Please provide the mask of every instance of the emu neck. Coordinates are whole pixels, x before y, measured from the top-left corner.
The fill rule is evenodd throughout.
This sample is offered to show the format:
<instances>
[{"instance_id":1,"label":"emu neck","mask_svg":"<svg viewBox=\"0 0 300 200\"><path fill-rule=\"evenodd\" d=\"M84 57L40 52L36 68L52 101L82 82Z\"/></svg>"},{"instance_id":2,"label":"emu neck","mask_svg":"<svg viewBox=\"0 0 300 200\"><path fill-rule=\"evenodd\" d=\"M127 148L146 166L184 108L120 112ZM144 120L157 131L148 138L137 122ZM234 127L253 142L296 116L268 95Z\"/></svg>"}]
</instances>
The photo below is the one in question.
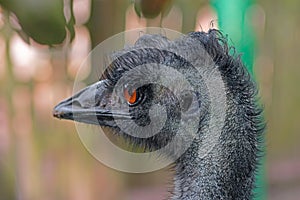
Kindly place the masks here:
<instances>
[{"instance_id":1,"label":"emu neck","mask_svg":"<svg viewBox=\"0 0 300 200\"><path fill-rule=\"evenodd\" d=\"M241 128L231 126L232 128L230 132L223 132L219 139L219 143L203 158L198 157L198 149L202 147L197 144L201 143L196 139L191 146L179 160L177 160L175 168L174 187L173 196L170 200L197 200L202 199L206 200L217 199L241 199L245 200L252 199L252 192L254 180L254 175L256 160L255 142L251 141L249 134L244 133ZM231 122L229 120L225 126L230 126Z\"/></svg>"}]
</instances>

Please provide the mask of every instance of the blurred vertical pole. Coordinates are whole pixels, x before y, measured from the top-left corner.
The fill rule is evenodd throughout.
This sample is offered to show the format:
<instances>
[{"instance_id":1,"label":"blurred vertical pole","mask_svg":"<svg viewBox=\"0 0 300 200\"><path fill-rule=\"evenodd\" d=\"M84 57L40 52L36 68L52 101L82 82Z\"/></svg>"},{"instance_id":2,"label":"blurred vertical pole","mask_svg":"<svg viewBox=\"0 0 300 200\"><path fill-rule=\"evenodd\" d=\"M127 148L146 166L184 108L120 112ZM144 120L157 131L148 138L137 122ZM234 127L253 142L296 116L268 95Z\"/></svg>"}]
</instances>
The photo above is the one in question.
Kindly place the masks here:
<instances>
[{"instance_id":1,"label":"blurred vertical pole","mask_svg":"<svg viewBox=\"0 0 300 200\"><path fill-rule=\"evenodd\" d=\"M130 1L118 0L91 0L91 15L89 20L86 25L90 32L92 48L93 49L99 44L113 35L121 32L125 30L126 11L129 5L130 5ZM99 78L101 71L93 71L98 68L92 67L92 71L89 79L94 80L96 75ZM92 56L92 66L98 66L99 58Z\"/></svg>"},{"instance_id":2,"label":"blurred vertical pole","mask_svg":"<svg viewBox=\"0 0 300 200\"><path fill-rule=\"evenodd\" d=\"M1 157L0 160L0 180L1 188L0 190L1 198L6 199L17 199L17 192L16 192L18 188L16 187L17 181L16 173L17 171L15 163L16 161L13 156L15 153L15 148L13 148L16 140L15 136L15 132L13 128L12 121L11 119L13 118L15 112L14 108L11 94L15 87L15 77L14 79L12 64L10 54L10 45L11 37L12 33L7 24L5 22L3 27L2 27L0 32L5 41L5 57L0 59L5 59L6 63L6 67L5 74L1 83L0 92L2 92L5 102L6 107L7 111L7 125L8 131L10 138L10 142L8 152L6 156L10 156L7 162L5 167L2 165L5 158ZM9 18L9 12L2 10L2 16L4 21L7 22ZM12 173L14 175L8 175ZM2 82L4 83L2 86Z\"/></svg>"},{"instance_id":3,"label":"blurred vertical pole","mask_svg":"<svg viewBox=\"0 0 300 200\"><path fill-rule=\"evenodd\" d=\"M197 1L189 1L189 3L188 3L185 1L176 1L176 3L181 9L183 13L182 24L182 32L184 33L188 33L193 30L195 29L196 19L198 19L194 16L197 16L197 11L198 13L199 9L203 3L203 1L199 0L195 0Z\"/></svg>"},{"instance_id":4,"label":"blurred vertical pole","mask_svg":"<svg viewBox=\"0 0 300 200\"><path fill-rule=\"evenodd\" d=\"M254 57L254 53L256 45L255 35L253 29L251 22L251 19L248 19L246 14L250 7L254 2L254 0L211 0L211 5L216 9L218 16L218 23L221 31L229 35L229 39L233 41L234 45L236 48L237 52L242 53L242 59L252 76L254 76L253 67ZM256 187L254 191L255 196L257 200L263 200L267 199L265 172L265 157L261 157L259 168L256 179ZM264 152L264 147L261 147Z\"/></svg>"}]
</instances>

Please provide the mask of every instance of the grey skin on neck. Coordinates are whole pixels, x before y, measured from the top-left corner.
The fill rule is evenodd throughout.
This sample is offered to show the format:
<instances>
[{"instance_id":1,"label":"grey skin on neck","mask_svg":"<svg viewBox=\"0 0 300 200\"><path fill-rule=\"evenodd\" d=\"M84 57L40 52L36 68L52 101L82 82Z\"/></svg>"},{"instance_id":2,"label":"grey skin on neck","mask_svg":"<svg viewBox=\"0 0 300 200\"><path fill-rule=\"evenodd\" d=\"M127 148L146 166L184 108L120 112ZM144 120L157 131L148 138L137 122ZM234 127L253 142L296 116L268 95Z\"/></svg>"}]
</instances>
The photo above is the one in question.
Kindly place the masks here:
<instances>
[{"instance_id":1,"label":"grey skin on neck","mask_svg":"<svg viewBox=\"0 0 300 200\"><path fill-rule=\"evenodd\" d=\"M215 141L211 149L204 156L199 153L206 141L205 136L210 135L211 127L208 122L212 116L208 114L211 108L206 96L209 92L204 87L194 84L200 87L203 94L197 94L202 115L197 134L189 147L175 162L174 190L172 192L171 200L191 200L230 199L245 200L253 198L254 179L259 157L264 126L261 115L262 109L256 102L257 89L249 74L238 57L229 55L229 48L225 39L219 31L211 29L208 33L202 32L193 32L172 44L164 37L156 35L144 35L137 41L136 46L148 47L170 46L175 50L183 52L190 48L187 41L191 39L198 41L200 46L209 54L223 79L226 96L226 106L225 113L217 113L215 115L225 114L225 121L220 133L217 137L212 137ZM121 109L110 109L120 102L110 98L111 91L115 84L122 76L124 72L146 63L155 63L168 65L181 72L189 72L186 78L196 83L207 76L200 71L200 75L193 77L195 73L183 59L169 52L158 49L132 49L128 48L122 54L114 53L117 59L104 74L98 83L83 90L56 106L53 113L55 117L73 120L81 122L109 127L119 136L138 146L142 146L149 150L158 149L168 144L176 134L178 122L181 116L178 107L185 107L185 103L190 106L188 99L184 99L184 103L174 97L168 88L151 84L141 87L139 96L141 101L131 106L131 114L129 115ZM141 126L149 125L149 109L153 103L156 104L165 105L168 118L160 133L150 138L137 138L127 135L114 124L114 119L123 120L132 119ZM147 72L139 73L141 79L147 78ZM197 59L202 60L201 53ZM217 121L213 126L218 126Z\"/></svg>"}]
</instances>

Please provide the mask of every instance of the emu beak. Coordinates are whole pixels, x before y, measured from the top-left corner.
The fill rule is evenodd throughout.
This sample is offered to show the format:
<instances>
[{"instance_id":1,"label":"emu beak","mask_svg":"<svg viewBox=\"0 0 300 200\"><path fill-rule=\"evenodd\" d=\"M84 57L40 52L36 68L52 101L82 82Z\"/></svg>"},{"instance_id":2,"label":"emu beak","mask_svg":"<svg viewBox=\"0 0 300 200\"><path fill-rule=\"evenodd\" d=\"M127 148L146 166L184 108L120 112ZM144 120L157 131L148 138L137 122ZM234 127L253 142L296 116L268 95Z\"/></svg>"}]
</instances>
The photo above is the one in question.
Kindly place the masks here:
<instances>
[{"instance_id":1,"label":"emu beak","mask_svg":"<svg viewBox=\"0 0 300 200\"><path fill-rule=\"evenodd\" d=\"M53 108L53 116L57 118L62 119L72 120L84 123L91 124L106 126L111 126L109 127L115 126L114 119L131 119L129 112L124 109L118 108L117 110L116 108L112 109L112 105L116 105L112 102L108 90L105 83L106 79L98 82L83 89L71 97L61 102Z\"/></svg>"}]
</instances>

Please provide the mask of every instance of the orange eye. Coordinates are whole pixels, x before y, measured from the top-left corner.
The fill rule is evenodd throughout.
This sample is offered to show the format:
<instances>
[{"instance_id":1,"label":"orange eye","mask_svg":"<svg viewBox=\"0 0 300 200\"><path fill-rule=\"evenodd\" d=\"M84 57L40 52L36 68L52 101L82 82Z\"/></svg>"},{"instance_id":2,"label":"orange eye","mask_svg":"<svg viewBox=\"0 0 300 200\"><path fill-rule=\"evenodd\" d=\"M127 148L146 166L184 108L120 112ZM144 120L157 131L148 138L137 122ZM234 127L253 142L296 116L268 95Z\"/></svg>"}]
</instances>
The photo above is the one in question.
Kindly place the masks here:
<instances>
[{"instance_id":1,"label":"orange eye","mask_svg":"<svg viewBox=\"0 0 300 200\"><path fill-rule=\"evenodd\" d=\"M134 104L137 100L137 91L135 90L132 91L132 95L131 93L130 95L127 89L124 89L124 95L125 99L129 102L127 103Z\"/></svg>"}]
</instances>

